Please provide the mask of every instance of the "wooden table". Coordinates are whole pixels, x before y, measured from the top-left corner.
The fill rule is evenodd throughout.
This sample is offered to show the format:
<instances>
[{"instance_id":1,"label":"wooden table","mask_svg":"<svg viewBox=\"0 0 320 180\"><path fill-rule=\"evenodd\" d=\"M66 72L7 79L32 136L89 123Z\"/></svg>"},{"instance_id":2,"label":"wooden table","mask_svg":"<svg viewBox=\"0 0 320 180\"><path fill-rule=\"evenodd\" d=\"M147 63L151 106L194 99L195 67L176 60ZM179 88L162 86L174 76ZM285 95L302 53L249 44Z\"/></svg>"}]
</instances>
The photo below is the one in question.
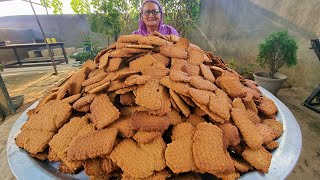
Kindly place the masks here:
<instances>
[{"instance_id":1,"label":"wooden table","mask_svg":"<svg viewBox=\"0 0 320 180\"><path fill-rule=\"evenodd\" d=\"M5 65L4 67L12 67L18 64L20 66L22 66L23 63L32 63L45 62L49 62L51 61L50 58L45 60L35 60L21 61L21 59L18 54L17 51L18 48L31 48L46 47L46 43L28 43L24 44L9 44L5 46L0 46L0 50L3 49L11 49L14 51L16 58L17 62ZM64 62L68 63L68 60L65 49L64 48L64 42L58 42L54 43L48 43L50 50L52 50L52 47L57 47L57 46L62 48L64 59L60 59L60 62Z\"/></svg>"}]
</instances>

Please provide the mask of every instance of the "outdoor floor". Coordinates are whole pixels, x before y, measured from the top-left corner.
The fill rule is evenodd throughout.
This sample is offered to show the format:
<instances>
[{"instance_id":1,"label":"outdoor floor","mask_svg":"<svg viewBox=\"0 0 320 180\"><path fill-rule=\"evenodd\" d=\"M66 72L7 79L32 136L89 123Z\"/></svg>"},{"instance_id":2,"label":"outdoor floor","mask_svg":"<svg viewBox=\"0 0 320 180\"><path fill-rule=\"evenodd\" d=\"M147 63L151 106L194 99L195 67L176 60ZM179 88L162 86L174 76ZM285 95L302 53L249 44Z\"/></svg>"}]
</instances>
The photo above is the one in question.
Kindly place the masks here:
<instances>
[{"instance_id":1,"label":"outdoor floor","mask_svg":"<svg viewBox=\"0 0 320 180\"><path fill-rule=\"evenodd\" d=\"M1 74L4 80L10 95L10 96L25 94L25 103L18 111L16 115L7 117L5 121L0 123L0 168L2 172L0 175L0 179L15 179L7 163L6 146L8 136L12 126L23 111L42 96L48 90L60 85L71 73L79 67L74 67L72 61L68 64L62 64L57 66L58 72L58 76L52 75L54 69L50 66L43 67L6 69ZM320 179L320 114L316 113L301 105L301 104L308 96L313 91L310 89L292 87L283 89L280 90L277 95L280 100L289 108L297 120L300 126L302 134L303 142L301 155L298 163L288 178L290 180L296 180L305 179L307 180Z\"/></svg>"}]
</instances>

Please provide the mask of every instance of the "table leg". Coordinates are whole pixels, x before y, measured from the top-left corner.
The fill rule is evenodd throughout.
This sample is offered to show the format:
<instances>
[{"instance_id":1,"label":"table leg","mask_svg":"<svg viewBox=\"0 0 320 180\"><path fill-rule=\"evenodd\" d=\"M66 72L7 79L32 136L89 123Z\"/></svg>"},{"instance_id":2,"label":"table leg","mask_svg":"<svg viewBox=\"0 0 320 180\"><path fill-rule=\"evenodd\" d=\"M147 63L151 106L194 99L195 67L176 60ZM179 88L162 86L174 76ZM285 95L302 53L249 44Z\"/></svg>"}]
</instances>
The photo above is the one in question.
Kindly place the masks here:
<instances>
[{"instance_id":1,"label":"table leg","mask_svg":"<svg viewBox=\"0 0 320 180\"><path fill-rule=\"evenodd\" d=\"M17 50L14 46L13 50L15 54L16 58L18 61L19 65L22 65L21 61L17 52Z\"/></svg>"},{"instance_id":2,"label":"table leg","mask_svg":"<svg viewBox=\"0 0 320 180\"><path fill-rule=\"evenodd\" d=\"M61 46L65 60L66 60L66 64L68 64L68 60L66 52L63 44Z\"/></svg>"}]
</instances>

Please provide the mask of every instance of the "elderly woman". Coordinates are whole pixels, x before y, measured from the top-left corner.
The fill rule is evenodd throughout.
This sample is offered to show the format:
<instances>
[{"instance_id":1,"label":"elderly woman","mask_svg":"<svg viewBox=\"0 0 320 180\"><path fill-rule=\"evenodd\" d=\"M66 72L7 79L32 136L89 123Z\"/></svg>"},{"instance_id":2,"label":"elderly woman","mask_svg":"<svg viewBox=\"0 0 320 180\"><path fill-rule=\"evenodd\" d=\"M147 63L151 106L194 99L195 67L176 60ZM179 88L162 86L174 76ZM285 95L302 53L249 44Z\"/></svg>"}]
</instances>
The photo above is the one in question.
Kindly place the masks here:
<instances>
[{"instance_id":1,"label":"elderly woman","mask_svg":"<svg viewBox=\"0 0 320 180\"><path fill-rule=\"evenodd\" d=\"M133 32L133 34L140 34L144 36L149 34L155 31L157 31L164 35L168 35L172 34L177 35L179 36L178 32L171 26L163 24L163 20L164 18L161 4L156 0L145 0L142 5L140 11L139 25L139 29L138 30Z\"/></svg>"}]
</instances>

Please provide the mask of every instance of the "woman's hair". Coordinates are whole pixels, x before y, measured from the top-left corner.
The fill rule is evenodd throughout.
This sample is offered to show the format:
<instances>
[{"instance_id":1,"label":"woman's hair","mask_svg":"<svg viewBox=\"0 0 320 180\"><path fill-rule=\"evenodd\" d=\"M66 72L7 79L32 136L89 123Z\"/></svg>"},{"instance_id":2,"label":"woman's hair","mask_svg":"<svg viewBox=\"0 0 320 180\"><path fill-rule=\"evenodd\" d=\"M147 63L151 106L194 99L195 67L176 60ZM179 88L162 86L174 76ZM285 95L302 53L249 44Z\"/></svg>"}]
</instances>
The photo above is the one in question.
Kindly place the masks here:
<instances>
[{"instance_id":1,"label":"woman's hair","mask_svg":"<svg viewBox=\"0 0 320 180\"><path fill-rule=\"evenodd\" d=\"M140 8L140 13L139 24L139 28L143 29L141 30L145 30L147 29L145 23L143 21L142 16L143 6L146 4L144 3L151 2L152 2L158 5L161 17L159 26L160 28L163 24L163 10L162 6L158 0L144 0Z\"/></svg>"}]
</instances>

